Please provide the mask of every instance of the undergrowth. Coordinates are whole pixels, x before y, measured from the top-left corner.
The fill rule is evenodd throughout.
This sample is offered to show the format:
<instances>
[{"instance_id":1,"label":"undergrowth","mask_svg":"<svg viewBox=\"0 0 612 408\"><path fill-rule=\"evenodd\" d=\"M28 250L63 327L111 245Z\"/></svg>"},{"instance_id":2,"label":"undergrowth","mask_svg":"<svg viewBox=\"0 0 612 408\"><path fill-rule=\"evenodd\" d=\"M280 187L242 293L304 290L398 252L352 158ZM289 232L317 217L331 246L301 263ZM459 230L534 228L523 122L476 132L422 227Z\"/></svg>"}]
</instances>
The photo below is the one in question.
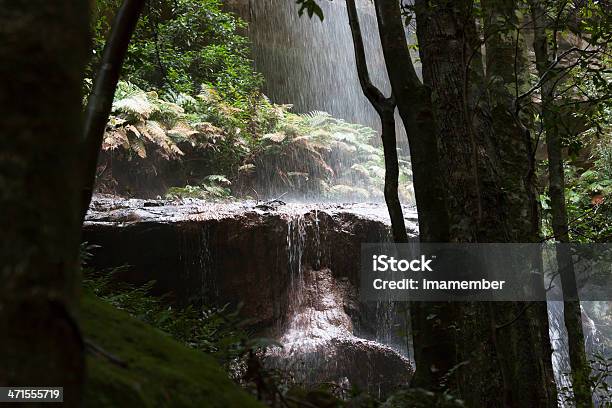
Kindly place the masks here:
<instances>
[{"instance_id":1,"label":"undergrowth","mask_svg":"<svg viewBox=\"0 0 612 408\"><path fill-rule=\"evenodd\" d=\"M271 339L255 337L248 327L249 321L239 316L240 308L233 309L228 306L195 308L191 306L177 308L171 305L168 296L152 296L153 281L140 286L132 285L121 281L116 276L126 267L97 271L87 265L96 246L82 243L81 254L84 288L99 298L189 347L213 356L225 370L229 377L269 407L277 408L393 408L407 406L441 408L458 408L463 406L462 402L447 395L439 395L420 389L401 389L384 401L354 388L346 388L337 384L325 383L315 387L306 388L293 382L286 372L265 367L263 358L267 349L282 346Z\"/></svg>"},{"instance_id":2,"label":"undergrowth","mask_svg":"<svg viewBox=\"0 0 612 408\"><path fill-rule=\"evenodd\" d=\"M156 282L152 281L140 286L133 285L117 280L116 275L125 267L99 271L87 267L86 263L91 257L91 250L96 247L84 245L82 249L82 258L85 263L83 270L83 285L85 289L119 309L125 311L134 317L158 329L187 346L212 355L227 368L237 359L243 356L251 350L256 350L264 345L264 340L254 338L248 328L248 321L240 316L240 308L233 309L226 305L219 307L208 307L196 308L190 305L182 308L174 307L166 296L153 296L150 291Z\"/></svg>"},{"instance_id":3,"label":"undergrowth","mask_svg":"<svg viewBox=\"0 0 612 408\"><path fill-rule=\"evenodd\" d=\"M128 82L119 82L111 116L108 123L102 148L103 153L98 172L98 191L123 195L155 195L179 198L277 197L281 194L300 199L317 197L332 200L382 201L385 171L382 147L377 141L378 135L373 129L336 118L325 112L292 113L290 105L274 105L263 95L254 96L248 108L234 106L212 87L206 86L195 96L182 93L147 92ZM406 202L413 202L410 167L407 157L400 152L400 196Z\"/></svg>"}]
</instances>

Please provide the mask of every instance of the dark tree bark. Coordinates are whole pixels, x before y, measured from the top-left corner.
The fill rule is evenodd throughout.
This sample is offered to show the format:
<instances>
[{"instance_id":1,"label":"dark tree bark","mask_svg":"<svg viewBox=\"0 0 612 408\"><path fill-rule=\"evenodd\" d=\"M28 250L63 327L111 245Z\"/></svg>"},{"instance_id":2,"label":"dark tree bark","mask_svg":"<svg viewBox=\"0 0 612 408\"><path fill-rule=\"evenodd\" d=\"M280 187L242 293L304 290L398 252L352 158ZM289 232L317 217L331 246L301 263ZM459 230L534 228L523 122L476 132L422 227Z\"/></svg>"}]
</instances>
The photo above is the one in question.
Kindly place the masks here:
<instances>
[{"instance_id":1,"label":"dark tree bark","mask_svg":"<svg viewBox=\"0 0 612 408\"><path fill-rule=\"evenodd\" d=\"M486 51L486 80L491 109L492 129L494 134L493 145L498 152L499 183L503 194L500 210L507 220L506 237L507 242L539 242L540 219L535 176L535 143L528 129L531 125L528 114L524 115L517 103L519 96L528 83L528 74L525 45L517 12L517 3L512 0L482 0L484 34ZM552 352L549 337L546 302L534 302L526 305L500 304L495 310L494 317L497 327L498 347L500 353L507 356L503 362L507 373L505 382L512 388L512 394L506 396L507 401L515 406L528 401L539 406L556 406L556 390L554 386L551 357ZM538 378L538 383L526 382L524 378ZM518 313L521 319L514 320ZM515 321L507 326L507 321Z\"/></svg>"},{"instance_id":2,"label":"dark tree bark","mask_svg":"<svg viewBox=\"0 0 612 408\"><path fill-rule=\"evenodd\" d=\"M480 178L486 173L480 166L481 159L478 155L484 151L473 127L468 103L466 85L469 81L466 65L466 51L469 45L466 41L467 16L471 3L464 1L450 3L441 1L436 3L416 2L415 9L424 83L430 90L433 115L435 122L440 156L441 182L446 192L446 206L448 210L449 238L451 242L478 242L479 232L484 231L487 223L483 219L488 213L484 207L491 192L483 189ZM429 314L437 317L428 323L432 327L428 334L434 338L425 341L437 341L422 353L427 355L428 378L417 377L420 386L446 391L465 399L470 406L487 406L486 395L499 395L504 386L496 370L498 366L497 356L491 344L482 341L491 337L490 311L482 305L454 303L429 306ZM472 383L470 388L464 386L468 379ZM455 374L449 376L452 369Z\"/></svg>"},{"instance_id":3,"label":"dark tree bark","mask_svg":"<svg viewBox=\"0 0 612 408\"><path fill-rule=\"evenodd\" d=\"M507 224L507 240L511 242L539 242L540 218L535 175L535 156L534 143L528 128L525 124L527 115L523 115L516 103L518 97L528 80L528 73L524 40L517 15L517 2L513 0L483 0L481 4L483 11L483 22L486 52L486 89L490 103L492 126L494 134L493 146L498 153L498 165L504 177L500 178L501 187L504 191L502 205L507 214L506 218L512 221Z\"/></svg>"},{"instance_id":4,"label":"dark tree bark","mask_svg":"<svg viewBox=\"0 0 612 408\"><path fill-rule=\"evenodd\" d=\"M395 121L395 102L393 94L388 99L372 83L369 76L366 57L363 43L358 15L354 0L347 0L347 11L352 34L358 75L363 92L377 112L380 118L382 126L381 136L383 144L385 163L385 177L384 194L391 221L394 242L399 243L408 241L403 212L398 194L399 178L399 168L396 142Z\"/></svg>"},{"instance_id":5,"label":"dark tree bark","mask_svg":"<svg viewBox=\"0 0 612 408\"><path fill-rule=\"evenodd\" d=\"M429 90L422 85L417 75L408 49L399 2L382 0L375 0L375 5L380 36L386 67L397 106L408 136L413 174L413 179L419 222L419 231L421 240L431 242L446 242L448 238L447 212L445 206L445 194L441 183L435 125L432 114Z\"/></svg>"},{"instance_id":6,"label":"dark tree bark","mask_svg":"<svg viewBox=\"0 0 612 408\"><path fill-rule=\"evenodd\" d=\"M471 1L416 1L417 27L425 84L418 84L406 45L398 3L379 0L376 4L382 43L394 92L409 134L416 126L414 111L420 112L421 138L415 141L416 146L428 145L438 159L427 167L434 168L441 199L447 212L437 241L470 242L531 242L537 237L538 221L537 210L534 217L530 174L531 152L526 144L528 136L521 128L510 123L510 133L500 136L487 111L489 95L483 93L484 73L478 59L476 31ZM555 401L545 305L532 305L528 308L513 303L498 305L440 304L412 304L412 313L417 370L413 385L457 393L470 406L554 406ZM504 96L502 104L493 105L504 112L503 121L507 118L513 100ZM416 152L410 142L413 165L417 171ZM420 160L429 158L427 149L422 149ZM514 83L514 78L504 78L504 86ZM424 241L431 240L430 231L425 230ZM516 216L517 212L527 216L527 220ZM415 192L419 191L415 178Z\"/></svg>"},{"instance_id":7,"label":"dark tree bark","mask_svg":"<svg viewBox=\"0 0 612 408\"><path fill-rule=\"evenodd\" d=\"M82 122L82 77L89 52L89 2L73 0L0 0L0 77L3 81L0 103L3 112L0 124L0 173L0 225L3 236L0 247L2 285L0 291L0 384L19 386L63 386L65 406L80 406L84 373L83 343L74 316L79 297L79 277L80 197L79 138Z\"/></svg>"},{"instance_id":8,"label":"dark tree bark","mask_svg":"<svg viewBox=\"0 0 612 408\"><path fill-rule=\"evenodd\" d=\"M387 71L400 115L407 133L410 150L413 175L413 181L419 220L419 237L422 242L448 242L448 222L444 189L438 155L437 132L432 109L430 92L420 81L416 73L408 47L399 2L383 0L375 0L375 6L380 35ZM436 322L454 320L454 310L446 304L411 302L410 311L416 369L411 385L433 390L440 389L440 373L446 372L452 367L454 359L454 337L449 328Z\"/></svg>"},{"instance_id":9,"label":"dark tree bark","mask_svg":"<svg viewBox=\"0 0 612 408\"><path fill-rule=\"evenodd\" d=\"M82 140L84 181L82 195L81 219L84 219L90 203L94 188L98 158L108 118L112 108L113 99L123 63L127 52L128 46L143 8L145 0L124 0L115 17L109 37L105 45L100 66L95 78L93 88L88 100Z\"/></svg>"},{"instance_id":10,"label":"dark tree bark","mask_svg":"<svg viewBox=\"0 0 612 408\"><path fill-rule=\"evenodd\" d=\"M569 234L568 219L565 201L565 180L563 166L562 146L560 130L557 125L557 114L558 110L555 106L554 88L555 76L550 69L552 60L548 47L546 9L540 0L530 0L534 37L534 49L536 60L536 66L539 78L548 78L542 82L541 91L541 115L542 125L546 140L548 159L549 193L551 201L552 223L554 236L561 244L557 246L556 253L557 263L560 269L564 299L564 321L567 330L572 382L575 401L577 407L582 408L594 407L589 383L590 369L586 355L580 303L577 290L575 272L569 246Z\"/></svg>"}]
</instances>

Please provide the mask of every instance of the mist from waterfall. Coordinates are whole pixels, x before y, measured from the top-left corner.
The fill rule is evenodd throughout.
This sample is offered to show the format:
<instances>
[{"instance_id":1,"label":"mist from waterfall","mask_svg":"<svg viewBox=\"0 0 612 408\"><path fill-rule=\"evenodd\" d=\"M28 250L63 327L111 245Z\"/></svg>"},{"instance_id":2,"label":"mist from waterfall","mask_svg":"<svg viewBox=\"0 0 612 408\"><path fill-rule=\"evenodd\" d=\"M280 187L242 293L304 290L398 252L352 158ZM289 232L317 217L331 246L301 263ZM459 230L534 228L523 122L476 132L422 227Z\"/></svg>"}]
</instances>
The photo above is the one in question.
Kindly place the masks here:
<instances>
[{"instance_id":1,"label":"mist from waterfall","mask_svg":"<svg viewBox=\"0 0 612 408\"><path fill-rule=\"evenodd\" d=\"M291 1L258 0L251 2L251 7L249 35L253 43L253 54L256 68L266 78L265 91L273 102L293 104L297 112L307 112L321 110L348 121L362 124L376 129L380 128L378 116L361 90L357 74L351 35L344 0L319 2L325 17L323 23L317 18L299 17L297 4ZM362 33L367 54L370 75L374 84L386 94L391 93L381 48L373 5L367 1L358 1Z\"/></svg>"}]
</instances>

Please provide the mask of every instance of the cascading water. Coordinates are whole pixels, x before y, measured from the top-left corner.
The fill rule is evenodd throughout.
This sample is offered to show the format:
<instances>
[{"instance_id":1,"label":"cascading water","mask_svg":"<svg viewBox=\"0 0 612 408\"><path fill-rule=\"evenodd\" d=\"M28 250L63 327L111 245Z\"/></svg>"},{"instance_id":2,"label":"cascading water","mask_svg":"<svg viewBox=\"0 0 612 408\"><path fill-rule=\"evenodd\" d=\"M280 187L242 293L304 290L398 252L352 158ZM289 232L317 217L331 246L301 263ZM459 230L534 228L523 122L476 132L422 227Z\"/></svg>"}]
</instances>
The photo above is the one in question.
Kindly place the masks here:
<instances>
[{"instance_id":1,"label":"cascading water","mask_svg":"<svg viewBox=\"0 0 612 408\"><path fill-rule=\"evenodd\" d=\"M224 4L249 22L248 35L252 42L255 67L265 78L264 92L273 102L293 105L296 113L323 111L352 123L357 123L379 130L380 126L378 115L363 94L357 74L353 43L344 0L320 2L325 18L322 22L315 18L300 17L295 1L255 0L229 0ZM331 271L327 270L321 261L322 255L319 216L315 209L314 216L307 221L301 215L288 221L287 240L291 293L288 308L288 314L281 340L286 346L284 353L300 352L302 356L310 353L308 366L320 365L317 347L334 339L354 338L354 328L350 318L343 309L343 294L337 290L343 283L336 281ZM357 0L362 32L368 59L368 66L372 82L388 96L390 88L381 47L375 13L371 1ZM406 342L398 342L394 332L398 330L392 302L381 302L370 306L374 311L371 316L375 321L375 328L368 328L368 337L382 344L392 345L405 356L407 352ZM356 164L355 152L339 151L325 158L336 175ZM359 173L348 172L348 179L335 180L336 188L348 191L360 185ZM269 186L266 180L272 180L278 171L275 167L266 173L264 169L262 177L265 181L260 189L271 191L272 195L281 195L285 187ZM305 238L312 250L308 265L303 264ZM400 146L405 146L405 134L400 120L397 120ZM303 164L282 163L284 169L304 168ZM292 154L278 159L298 162L303 159ZM305 222L311 223L311 235L304 237ZM312 200L321 200L307 193L302 197ZM378 137L373 137L371 143L380 144ZM343 198L355 198L351 192ZM317 173L311 169L304 169L309 173ZM287 197L296 198L295 193Z\"/></svg>"},{"instance_id":2,"label":"cascading water","mask_svg":"<svg viewBox=\"0 0 612 408\"><path fill-rule=\"evenodd\" d=\"M381 127L379 117L363 93L358 78L351 32L344 0L326 1L319 2L324 14L324 21L299 15L299 6L293 1L261 0L225 0L224 6L248 21L248 35L252 44L252 55L256 70L264 76L264 92L273 102L294 105L293 111L305 116L311 133L295 138L283 128L276 133L264 136L266 143L273 144L275 140L283 140L286 148L272 158L265 156L255 157L248 164L239 184L249 194L256 190L258 197L273 198L285 193L287 199L314 201L352 201L383 202L382 188L384 176L383 157L379 132ZM356 0L371 81L386 95L390 95L390 87L378 31L378 26L373 3L368 0ZM406 135L398 114L396 120L398 146L400 150L400 196L405 202L412 201L409 167L405 165L409 155ZM359 124L367 127L356 128L353 124ZM324 117L325 111L333 117Z\"/></svg>"},{"instance_id":3,"label":"cascading water","mask_svg":"<svg viewBox=\"0 0 612 408\"><path fill-rule=\"evenodd\" d=\"M391 302L379 302L362 308L373 307L376 312L370 318L370 324L374 326L373 333L362 337L347 309L359 308L356 287L346 278L338 278L328 266L325 257L329 255L321 250L322 241L320 212L316 209L306 213L293 214L287 220L287 256L290 287L285 316L281 325L277 326L279 340L284 348L271 350L267 357L268 364L286 373L296 382L309 386L321 383L332 382L347 388L354 385L365 387L376 393L382 393L391 388L392 384L405 383L410 372L406 341L398 341L398 336L391 334L398 329L398 317ZM380 374L387 364L394 368L382 379Z\"/></svg>"},{"instance_id":4,"label":"cascading water","mask_svg":"<svg viewBox=\"0 0 612 408\"><path fill-rule=\"evenodd\" d=\"M318 209L314 209L315 225L315 233L314 242L316 250L316 261L314 266L318 269L320 268L321 250L321 233L320 228L319 213Z\"/></svg>"},{"instance_id":5,"label":"cascading water","mask_svg":"<svg viewBox=\"0 0 612 408\"><path fill-rule=\"evenodd\" d=\"M555 378L559 395L558 400L561 407L567 406L565 401L569 399L568 390L571 390L571 379L569 374L571 370L569 360L569 356L567 334L564 323L563 310L563 303L559 301L549 301L547 304L548 308L549 324L549 334L553 351L552 357L552 361Z\"/></svg>"},{"instance_id":6,"label":"cascading water","mask_svg":"<svg viewBox=\"0 0 612 408\"><path fill-rule=\"evenodd\" d=\"M288 270L290 279L291 297L294 301L294 305L302 302L304 285L303 262L304 247L306 238L305 223L304 217L300 214L288 221L287 226L287 241L288 263Z\"/></svg>"},{"instance_id":7,"label":"cascading water","mask_svg":"<svg viewBox=\"0 0 612 408\"><path fill-rule=\"evenodd\" d=\"M324 111L352 123L358 123L380 131L381 125L377 114L363 93L358 78L351 34L344 0L318 2L324 13L324 20L298 15L299 6L293 1L261 0L227 0L225 6L235 12L249 23L248 35L252 42L253 57L256 70L264 75L265 80L264 89L266 94L273 102L293 105L296 112L303 113L315 111ZM379 37L374 5L368 0L356 0L371 81L385 94L390 95L390 87ZM396 116L398 145L407 151L405 132L400 119Z\"/></svg>"},{"instance_id":8,"label":"cascading water","mask_svg":"<svg viewBox=\"0 0 612 408\"><path fill-rule=\"evenodd\" d=\"M198 277L191 277L192 282L197 282L197 286L185 289L185 293L189 296L187 303L194 304L206 304L207 300L216 295L215 277L211 275L211 256L208 236L209 232L204 228L185 229L180 236L180 248L181 246L180 258L183 268L189 274L195 273L192 271L197 271Z\"/></svg>"},{"instance_id":9,"label":"cascading water","mask_svg":"<svg viewBox=\"0 0 612 408\"><path fill-rule=\"evenodd\" d=\"M363 94L359 84L345 4L343 0L319 2L325 17L323 23L316 18L299 17L298 6L292 1L258 0L249 2L249 36L253 43L253 54L256 68L266 78L265 91L274 102L293 104L298 112L321 110L348 121L376 128L380 128L378 116ZM364 43L368 56L369 70L373 83L388 95L390 90L379 39L376 20L372 5L368 0L357 1L359 7Z\"/></svg>"},{"instance_id":10,"label":"cascading water","mask_svg":"<svg viewBox=\"0 0 612 408\"><path fill-rule=\"evenodd\" d=\"M559 407L573 407L572 398L572 390L571 370L567 331L565 327L563 301L548 301L549 331L553 351L552 360L559 397ZM598 326L604 326L608 323L598 323L594 320L606 320L605 315L609 316L609 302L581 302L583 326L583 331L585 339L585 348L593 370L592 375L599 375L603 369L608 370L608 366L604 367L597 359L602 357L607 359L611 358L608 346L610 339L606 339L604 334L598 330ZM596 406L602 406L604 399L610 397L602 394L601 390L594 390L593 396ZM608 375L600 379L611 387L611 380ZM595 317L591 318L585 310L589 310Z\"/></svg>"},{"instance_id":11,"label":"cascading water","mask_svg":"<svg viewBox=\"0 0 612 408\"><path fill-rule=\"evenodd\" d=\"M388 234L389 222L384 206L379 204L306 204L291 203L274 207L255 202L213 202L189 200L179 204L166 201L120 200L99 197L88 214L86 239L102 246L96 267L100 269L127 264L132 265L125 281L136 282L155 280L160 293L174 293L178 302L187 305L243 305L242 311L259 335L279 341L285 347L269 350L263 363L289 373L283 376L289 383L300 382L307 386L329 383L356 387L376 394L385 395L409 381L413 367L406 355L383 343L392 326L381 329L375 312L377 305L360 302L358 295L360 243L375 241Z\"/></svg>"}]
</instances>

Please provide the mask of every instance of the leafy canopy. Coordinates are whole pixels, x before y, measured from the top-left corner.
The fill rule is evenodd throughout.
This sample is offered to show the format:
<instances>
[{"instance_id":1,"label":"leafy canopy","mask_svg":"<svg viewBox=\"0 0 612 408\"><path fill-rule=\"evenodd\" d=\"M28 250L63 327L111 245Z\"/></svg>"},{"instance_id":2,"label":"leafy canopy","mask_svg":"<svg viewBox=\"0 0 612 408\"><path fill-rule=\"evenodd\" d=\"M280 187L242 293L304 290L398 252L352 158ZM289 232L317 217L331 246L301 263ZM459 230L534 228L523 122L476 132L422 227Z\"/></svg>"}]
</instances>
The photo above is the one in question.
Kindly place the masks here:
<instances>
[{"instance_id":1,"label":"leafy canopy","mask_svg":"<svg viewBox=\"0 0 612 408\"><path fill-rule=\"evenodd\" d=\"M245 99L260 88L263 79L254 70L249 55L249 41L241 32L246 29L246 23L234 15L223 11L219 0L148 0L131 42L123 69L123 78L144 89L155 89L192 94L198 93L203 84L213 87L230 100ZM94 47L89 76L92 77L99 62L106 38L110 31L113 17L120 4L120 0L96 0L94 22Z\"/></svg>"}]
</instances>

